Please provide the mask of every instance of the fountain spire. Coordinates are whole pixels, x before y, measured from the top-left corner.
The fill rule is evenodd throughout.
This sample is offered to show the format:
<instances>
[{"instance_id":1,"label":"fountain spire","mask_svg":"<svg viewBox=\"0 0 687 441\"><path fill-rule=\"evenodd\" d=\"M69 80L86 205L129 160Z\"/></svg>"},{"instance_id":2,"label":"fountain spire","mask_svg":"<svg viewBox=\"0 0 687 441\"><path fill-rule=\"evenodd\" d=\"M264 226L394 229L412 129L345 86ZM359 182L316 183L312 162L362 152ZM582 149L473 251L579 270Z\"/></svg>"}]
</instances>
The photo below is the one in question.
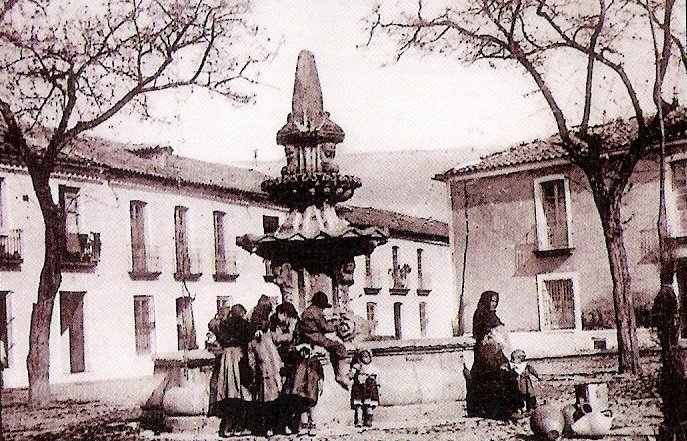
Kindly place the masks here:
<instances>
[{"instance_id":1,"label":"fountain spire","mask_svg":"<svg viewBox=\"0 0 687 441\"><path fill-rule=\"evenodd\" d=\"M337 144L343 141L345 135L342 129L329 118L329 113L324 111L321 85L313 54L304 50L299 53L295 76L291 111L284 126L277 132L276 141L285 148L286 166L281 169L281 176L263 181L262 188L272 201L290 209L288 216L275 232L259 237L248 235L237 238L237 245L270 261L275 283L279 285L284 301L292 301L304 309L308 292L299 293L296 303L293 270L304 271L315 277L321 275L332 279L334 303L344 309L348 306L348 288L353 282L354 257L369 253L378 245L386 242L389 232L376 227L361 229L351 226L346 220L339 217L335 209L336 204L350 199L361 183L357 177L340 174L335 158Z\"/></svg>"},{"instance_id":2,"label":"fountain spire","mask_svg":"<svg viewBox=\"0 0 687 441\"><path fill-rule=\"evenodd\" d=\"M302 50L299 55L296 70L292 101L292 110L287 119L287 124L281 128L277 134L277 143L284 146L308 144L313 145L328 143L336 144L343 141L345 134L339 126L329 119L329 113L324 111L322 92L314 56L310 51Z\"/></svg>"},{"instance_id":3,"label":"fountain spire","mask_svg":"<svg viewBox=\"0 0 687 441\"><path fill-rule=\"evenodd\" d=\"M292 101L292 110L291 117L296 125L300 126L305 131L310 131L314 128L318 128L324 120L324 114L322 92L314 57L312 53L304 50L300 52L298 59L295 77Z\"/></svg>"}]
</instances>

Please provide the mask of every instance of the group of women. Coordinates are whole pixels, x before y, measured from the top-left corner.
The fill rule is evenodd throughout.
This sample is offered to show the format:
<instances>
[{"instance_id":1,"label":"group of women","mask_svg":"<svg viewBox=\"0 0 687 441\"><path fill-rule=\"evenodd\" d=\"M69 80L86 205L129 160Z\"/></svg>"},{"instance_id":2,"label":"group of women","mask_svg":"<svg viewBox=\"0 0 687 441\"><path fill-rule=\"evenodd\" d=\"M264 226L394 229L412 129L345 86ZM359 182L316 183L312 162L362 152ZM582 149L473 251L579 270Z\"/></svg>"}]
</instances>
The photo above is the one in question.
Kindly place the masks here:
<instances>
[{"instance_id":1,"label":"group of women","mask_svg":"<svg viewBox=\"0 0 687 441\"><path fill-rule=\"evenodd\" d=\"M268 296L262 296L248 318L246 308L239 304L232 306L225 317L217 316L208 325L215 338L215 351L218 355L212 380L211 413L221 417L220 437L243 434L268 435L275 433L296 433L301 427L301 416L308 413L317 401L324 374L319 359L311 354L309 348L299 344L297 333L298 314L294 306L287 302L278 305L274 310Z\"/></svg>"},{"instance_id":2,"label":"group of women","mask_svg":"<svg viewBox=\"0 0 687 441\"><path fill-rule=\"evenodd\" d=\"M212 383L214 401L211 405L211 412L221 417L220 436L251 433L258 435L267 435L281 433L295 433L307 426L312 407L317 403L324 374L320 361L312 352L312 343L298 333L299 317L294 306L287 302L278 305L273 312L270 299L263 295L248 319L246 309L240 304L232 306L226 317L215 317L208 326L216 338L218 356ZM469 415L501 419L511 418L520 408L517 385L504 369L509 361L506 355L510 353L508 337L503 324L496 314L499 296L495 291L485 291L481 296L473 317L474 361L472 368L465 371L467 386L467 410Z\"/></svg>"}]
</instances>

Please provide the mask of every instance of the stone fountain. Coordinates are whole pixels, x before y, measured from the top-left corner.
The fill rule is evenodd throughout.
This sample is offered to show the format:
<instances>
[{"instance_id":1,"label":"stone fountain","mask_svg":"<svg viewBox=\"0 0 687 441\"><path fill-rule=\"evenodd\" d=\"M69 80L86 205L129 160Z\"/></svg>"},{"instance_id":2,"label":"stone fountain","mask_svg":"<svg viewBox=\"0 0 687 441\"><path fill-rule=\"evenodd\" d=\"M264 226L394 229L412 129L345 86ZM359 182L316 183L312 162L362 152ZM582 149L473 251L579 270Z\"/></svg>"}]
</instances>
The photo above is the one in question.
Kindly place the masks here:
<instances>
[{"instance_id":1,"label":"stone fountain","mask_svg":"<svg viewBox=\"0 0 687 441\"><path fill-rule=\"evenodd\" d=\"M386 242L389 233L380 228L358 229L337 215L335 205L350 199L361 183L357 177L340 174L335 159L337 145L343 141L345 134L323 109L322 92L313 54L303 50L298 57L291 110L285 125L278 131L276 138L278 144L284 146L286 165L282 168L280 177L263 181L262 188L275 203L288 207L290 211L286 219L275 232L261 237L247 235L237 238L237 244L249 252L254 253L270 262L275 284L279 285L283 301L291 302L301 310L307 305L313 287L331 293L334 307L341 312L349 311L349 288L353 283L354 257L371 253L376 246Z\"/></svg>"},{"instance_id":2,"label":"stone fountain","mask_svg":"<svg viewBox=\"0 0 687 441\"><path fill-rule=\"evenodd\" d=\"M355 257L368 254L388 240L388 232L382 228L356 228L337 215L336 205L350 199L361 183L357 177L340 174L334 159L337 145L343 141L345 134L323 109L322 93L314 58L310 52L302 51L298 58L291 111L284 126L277 133L276 142L284 147L286 162L279 177L263 181L262 188L276 204L290 208L289 214L275 232L259 236L248 234L237 238L237 245L269 262L273 281L280 289L283 301L288 301L302 311L308 304L313 292L320 290L330 295L335 310L344 320L338 334L345 339L356 341L356 346L371 349L380 370L381 405L418 404L455 400L464 398L465 387L462 371L465 360L471 360L471 340L463 338L412 341L363 341L369 329L366 320L354 316L350 307L349 289L354 281ZM205 350L156 355L154 379L156 387L144 407L144 416L172 431L192 433L216 432L219 424L217 417L208 417L209 387L214 355ZM318 423L336 422L350 424L348 393L336 384L330 367L326 366L324 392L315 409L315 418Z\"/></svg>"}]
</instances>

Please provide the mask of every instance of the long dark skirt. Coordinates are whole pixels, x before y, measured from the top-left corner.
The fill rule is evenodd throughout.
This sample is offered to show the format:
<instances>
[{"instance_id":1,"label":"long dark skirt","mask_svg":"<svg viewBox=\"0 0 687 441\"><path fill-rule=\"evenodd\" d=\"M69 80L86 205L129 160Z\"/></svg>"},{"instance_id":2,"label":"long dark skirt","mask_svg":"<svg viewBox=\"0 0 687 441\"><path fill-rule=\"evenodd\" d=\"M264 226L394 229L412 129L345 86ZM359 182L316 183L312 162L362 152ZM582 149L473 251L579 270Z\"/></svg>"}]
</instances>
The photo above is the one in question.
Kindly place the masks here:
<instances>
[{"instance_id":1,"label":"long dark skirt","mask_svg":"<svg viewBox=\"0 0 687 441\"><path fill-rule=\"evenodd\" d=\"M475 345L473 366L466 378L467 391L466 402L468 416L480 416L497 419L506 419L512 416L519 408L519 392L517 386L517 379L512 377L507 369L504 369L508 361L504 354L501 344L486 336L483 341Z\"/></svg>"},{"instance_id":2,"label":"long dark skirt","mask_svg":"<svg viewBox=\"0 0 687 441\"><path fill-rule=\"evenodd\" d=\"M299 358L295 360L293 365L289 366L287 370L287 374L281 396L278 401L280 428L288 426L292 433L298 431L300 422L301 414L308 411L317 404L320 393L320 384L324 377L324 373L322 365L317 357Z\"/></svg>"}]
</instances>

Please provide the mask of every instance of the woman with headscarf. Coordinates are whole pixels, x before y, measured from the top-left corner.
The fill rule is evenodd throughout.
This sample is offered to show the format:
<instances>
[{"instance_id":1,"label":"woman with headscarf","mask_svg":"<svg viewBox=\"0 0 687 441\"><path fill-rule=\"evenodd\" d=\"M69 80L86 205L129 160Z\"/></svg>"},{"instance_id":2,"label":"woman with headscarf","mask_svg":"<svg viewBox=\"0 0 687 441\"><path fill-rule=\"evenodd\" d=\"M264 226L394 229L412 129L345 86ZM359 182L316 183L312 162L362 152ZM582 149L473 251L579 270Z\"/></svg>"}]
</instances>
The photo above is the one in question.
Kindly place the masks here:
<instances>
[{"instance_id":1,"label":"woman with headscarf","mask_svg":"<svg viewBox=\"0 0 687 441\"><path fill-rule=\"evenodd\" d=\"M255 330L266 331L269 326L270 318L271 313L272 315L273 307L272 302L268 296L263 294L259 299L256 305L253 309L250 316L250 322L253 326Z\"/></svg>"},{"instance_id":2,"label":"woman with headscarf","mask_svg":"<svg viewBox=\"0 0 687 441\"><path fill-rule=\"evenodd\" d=\"M231 309L227 318L221 322L218 328L217 341L223 349L218 368L219 372L217 382L217 400L223 410L219 433L222 438L232 433L237 434L243 433L246 428L246 402L251 400L251 395L246 384L247 373L244 368L247 364L246 354L248 342L253 338L253 331L246 318L246 310L241 304L235 304Z\"/></svg>"},{"instance_id":3,"label":"woman with headscarf","mask_svg":"<svg viewBox=\"0 0 687 441\"><path fill-rule=\"evenodd\" d=\"M280 372L282 367L282 361L277 349L277 344L275 340L275 334L270 325L270 315L272 311L272 305L268 297L263 295L258 302L251 315L251 324L256 332L254 337L248 345L248 361L254 377L252 387L251 430L254 435L262 436L269 435L273 432L277 412L276 401L280 394L282 385L282 380Z\"/></svg>"},{"instance_id":4,"label":"woman with headscarf","mask_svg":"<svg viewBox=\"0 0 687 441\"><path fill-rule=\"evenodd\" d=\"M496 314L496 310L499 299L499 293L492 291L486 291L481 294L473 319L473 336L475 340L474 353L474 362L467 379L468 387L466 402L468 414L472 416L481 416L500 419L511 417L518 407L516 397L515 389L503 367L508 364L507 354L511 352L507 334L503 323Z\"/></svg>"}]
</instances>

